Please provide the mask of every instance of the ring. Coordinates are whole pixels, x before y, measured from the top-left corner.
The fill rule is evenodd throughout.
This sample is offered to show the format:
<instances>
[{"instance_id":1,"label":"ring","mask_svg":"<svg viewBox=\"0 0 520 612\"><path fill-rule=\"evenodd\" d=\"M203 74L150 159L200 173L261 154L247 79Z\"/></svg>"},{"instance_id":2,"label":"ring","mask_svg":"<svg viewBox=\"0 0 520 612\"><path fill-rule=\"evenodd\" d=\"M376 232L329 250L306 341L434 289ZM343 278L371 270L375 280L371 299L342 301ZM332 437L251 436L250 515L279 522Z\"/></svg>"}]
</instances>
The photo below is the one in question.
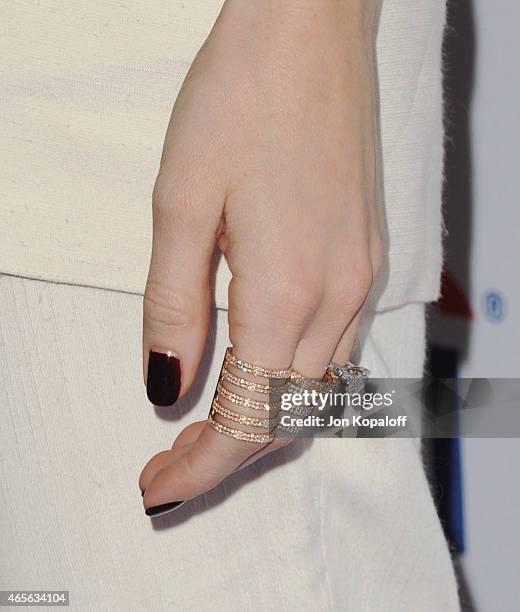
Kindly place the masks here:
<instances>
[{"instance_id":1,"label":"ring","mask_svg":"<svg viewBox=\"0 0 520 612\"><path fill-rule=\"evenodd\" d=\"M289 379L292 373L290 369L274 369L268 368L242 360L233 353L233 348L229 346L226 350L218 382L215 391L208 417L208 425L218 433L243 441L265 444L271 441L274 437L274 431L278 422L278 401L263 401L243 394L244 390L268 396L273 390L269 379ZM237 425L263 430L262 433L240 429ZM247 375L267 379L266 383L250 379ZM233 373L229 368L233 368L240 372L243 376ZM265 416L258 416L258 411L264 411Z\"/></svg>"},{"instance_id":2,"label":"ring","mask_svg":"<svg viewBox=\"0 0 520 612\"><path fill-rule=\"evenodd\" d=\"M293 368L291 376L286 386L290 392L313 391L320 393L328 393L338 389L340 385L345 385L345 393L357 393L361 391L370 373L368 369L361 366L357 366L348 361L344 367L334 362L330 362L321 380L311 379L304 376ZM311 405L291 405L291 407L285 411L296 417L305 418L311 415L314 410L315 406ZM297 434L303 427L296 425L284 425L280 421L276 429L283 432L293 435Z\"/></svg>"},{"instance_id":3,"label":"ring","mask_svg":"<svg viewBox=\"0 0 520 612\"><path fill-rule=\"evenodd\" d=\"M239 359L233 354L232 350L229 346L226 351L224 361L225 364L229 364L238 369L246 373L249 373L261 377L269 378L286 379L290 377L291 373L291 369L270 369L261 367Z\"/></svg>"},{"instance_id":4,"label":"ring","mask_svg":"<svg viewBox=\"0 0 520 612\"><path fill-rule=\"evenodd\" d=\"M271 407L270 406L269 402L263 402L251 399L234 393L228 390L224 387L220 381L219 381L217 385L217 389L218 393L231 402L231 403L255 410L262 410L269 411Z\"/></svg>"},{"instance_id":5,"label":"ring","mask_svg":"<svg viewBox=\"0 0 520 612\"><path fill-rule=\"evenodd\" d=\"M333 391L337 383L336 379L326 378L326 372L322 379L318 379L306 377L297 370L293 368L291 371L291 376L286 386L301 390L313 391L325 393Z\"/></svg>"},{"instance_id":6,"label":"ring","mask_svg":"<svg viewBox=\"0 0 520 612\"><path fill-rule=\"evenodd\" d=\"M249 426L270 429L272 419L268 418L264 418L254 417L242 414L227 408L219 403L218 399L216 397L213 401L212 407L215 414L219 414L234 422Z\"/></svg>"},{"instance_id":7,"label":"ring","mask_svg":"<svg viewBox=\"0 0 520 612\"><path fill-rule=\"evenodd\" d=\"M211 414L208 418L208 424L217 432L238 440L258 443L261 444L266 444L272 441L273 436L269 434L258 434L246 432L234 428L228 427L215 420Z\"/></svg>"},{"instance_id":8,"label":"ring","mask_svg":"<svg viewBox=\"0 0 520 612\"><path fill-rule=\"evenodd\" d=\"M306 377L293 367L291 371L291 376L284 387L284 392L301 394L303 392L310 392L314 391L321 394L327 394L333 391L337 386L337 380L334 379L326 380L325 376L320 380ZM299 418L305 418L312 414L315 408L312 404L295 405L291 403L291 407L285 409L285 412ZM280 422L277 426L277 432L282 432L290 434L296 434L303 427L296 425L285 425Z\"/></svg>"},{"instance_id":9,"label":"ring","mask_svg":"<svg viewBox=\"0 0 520 612\"><path fill-rule=\"evenodd\" d=\"M345 386L345 391L348 393L357 393L361 391L371 372L366 368L347 362L345 366L341 366L334 362L331 362L328 367L325 374L325 379L330 381L335 380L339 383Z\"/></svg>"}]
</instances>

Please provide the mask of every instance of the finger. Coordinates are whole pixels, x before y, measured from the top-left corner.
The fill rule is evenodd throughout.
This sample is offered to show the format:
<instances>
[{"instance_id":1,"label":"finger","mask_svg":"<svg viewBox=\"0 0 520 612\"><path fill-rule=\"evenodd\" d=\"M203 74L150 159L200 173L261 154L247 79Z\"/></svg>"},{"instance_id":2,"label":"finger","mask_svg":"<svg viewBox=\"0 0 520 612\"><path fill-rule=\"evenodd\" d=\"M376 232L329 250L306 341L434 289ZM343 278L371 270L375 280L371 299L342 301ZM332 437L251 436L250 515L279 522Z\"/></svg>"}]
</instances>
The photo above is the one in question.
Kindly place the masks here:
<instances>
[{"instance_id":1,"label":"finger","mask_svg":"<svg viewBox=\"0 0 520 612\"><path fill-rule=\"evenodd\" d=\"M340 344L348 344L349 330L353 323L345 331L345 325L352 316L352 309L348 309L344 300L337 300L339 307L335 302L332 294L330 298L325 298L321 301L321 305L308 325L296 349L292 367L308 378L321 379L333 356L337 351ZM242 470L266 455L291 443L296 434L277 429L275 438L270 445L247 458L236 470ZM338 337L341 339L338 345Z\"/></svg>"},{"instance_id":2,"label":"finger","mask_svg":"<svg viewBox=\"0 0 520 612\"><path fill-rule=\"evenodd\" d=\"M293 368L306 377L320 379L322 378L333 356L337 350L338 344L355 315L346 303L340 303L332 299L324 298L322 305L297 346L293 363Z\"/></svg>"},{"instance_id":3,"label":"finger","mask_svg":"<svg viewBox=\"0 0 520 612\"><path fill-rule=\"evenodd\" d=\"M329 364L331 351L335 350L331 360L344 365L350 356L356 341L360 315L359 310L341 337L339 344L330 319L325 310L322 315L317 317L315 324L310 326L309 333L300 343L297 350L301 353L296 357L293 366L300 372L304 371L306 376L320 379L324 370L324 364ZM294 439L294 435L280 432L269 446L260 450L246 459L235 471L241 470L256 462L264 456L287 445ZM318 330L320 325L320 319L328 322L325 328L326 332L313 339L312 330ZM347 313L339 317L337 328L341 329L344 319L348 318ZM332 348L336 343L336 349Z\"/></svg>"},{"instance_id":4,"label":"finger","mask_svg":"<svg viewBox=\"0 0 520 612\"><path fill-rule=\"evenodd\" d=\"M343 366L349 359L357 341L357 332L361 315L359 310L344 332L332 356L332 360ZM284 433L276 436L272 443L268 447L261 449L256 453L247 458L235 471L241 470L256 462L264 456L287 445L294 439L294 435ZM304 363L297 358L295 362L294 367L298 364L306 372L315 372L313 377L319 378L322 371L324 362L327 361L328 366L327 356L330 352L330 348L323 351L323 357L314 360L314 356L319 355L320 346L326 347L327 343L327 339L323 337L318 344L316 351L311 347L309 347L313 357L313 365L308 360ZM329 341L332 345L334 337L333 334ZM301 342L299 348L304 346Z\"/></svg>"},{"instance_id":5,"label":"finger","mask_svg":"<svg viewBox=\"0 0 520 612\"><path fill-rule=\"evenodd\" d=\"M287 369L293 360L294 352L306 323L307 311L306 302L302 294L291 290L292 299L288 299L287 290L282 297L275 290L267 291L240 279L234 278L230 290L230 309L229 313L230 335L235 354L241 359L267 368L278 369ZM206 423L197 438L185 454L175 457L171 463L159 471L147 487L144 505L148 514L154 514L154 508L189 499L210 490L230 474L248 458L262 448L259 444L249 441L237 440L215 431ZM236 424L223 417L220 422L236 429ZM251 399L266 400L253 392L247 392Z\"/></svg>"},{"instance_id":6,"label":"finger","mask_svg":"<svg viewBox=\"0 0 520 612\"><path fill-rule=\"evenodd\" d=\"M210 269L223 207L224 193L201 182L191 181L188 188L175 187L174 178L159 176L154 190L153 213L153 249L144 299L143 328L143 362L148 398L153 404L163 406L172 405L191 385L203 352L208 326L210 302Z\"/></svg>"},{"instance_id":7,"label":"finger","mask_svg":"<svg viewBox=\"0 0 520 612\"><path fill-rule=\"evenodd\" d=\"M359 247L346 255L334 257L329 255L331 262L324 274L322 296L316 313L306 329L295 352L293 367L303 375L312 378L321 378L338 347L344 334L363 307L372 282L372 267L369 256ZM351 349L348 333L340 350L344 351ZM352 244L357 244L353 239Z\"/></svg>"},{"instance_id":8,"label":"finger","mask_svg":"<svg viewBox=\"0 0 520 612\"><path fill-rule=\"evenodd\" d=\"M142 470L139 481L139 486L142 492L146 489L155 476L160 470L173 462L178 452L186 452L198 437L206 421L199 421L190 424L179 433L170 450L163 451L153 456L148 462Z\"/></svg>"},{"instance_id":9,"label":"finger","mask_svg":"<svg viewBox=\"0 0 520 612\"><path fill-rule=\"evenodd\" d=\"M177 452L173 451L172 460L164 467L158 470L151 482L147 485L144 500L145 511L150 517L157 514L156 509L169 504L177 504L200 495L212 489L232 472L244 461L244 457L248 456L257 450L257 445L251 442L242 442L219 434L205 425L195 442Z\"/></svg>"},{"instance_id":10,"label":"finger","mask_svg":"<svg viewBox=\"0 0 520 612\"><path fill-rule=\"evenodd\" d=\"M139 489L143 492L147 489L150 483L158 472L164 467L172 463L174 458L174 453L171 449L169 450L161 451L153 456L146 464L142 470L139 480Z\"/></svg>"}]
</instances>

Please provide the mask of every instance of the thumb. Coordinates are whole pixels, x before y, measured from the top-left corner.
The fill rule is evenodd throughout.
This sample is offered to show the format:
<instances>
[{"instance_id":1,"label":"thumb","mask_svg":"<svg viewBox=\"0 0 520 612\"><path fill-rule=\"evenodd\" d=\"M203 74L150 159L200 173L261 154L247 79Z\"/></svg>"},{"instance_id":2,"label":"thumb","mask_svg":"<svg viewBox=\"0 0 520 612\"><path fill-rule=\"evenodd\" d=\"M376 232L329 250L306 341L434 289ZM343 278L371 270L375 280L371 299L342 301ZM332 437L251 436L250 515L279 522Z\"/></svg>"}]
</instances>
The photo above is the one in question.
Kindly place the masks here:
<instances>
[{"instance_id":1,"label":"thumb","mask_svg":"<svg viewBox=\"0 0 520 612\"><path fill-rule=\"evenodd\" d=\"M154 405L169 406L188 390L194 379L204 348L207 333L211 300L209 280L212 256L215 246L223 206L215 202L215 192L206 196L200 193L188 198L175 195L175 190L163 189L164 179L158 178L154 189L153 208L153 241L152 254L144 298L143 321L143 365L148 398Z\"/></svg>"}]
</instances>

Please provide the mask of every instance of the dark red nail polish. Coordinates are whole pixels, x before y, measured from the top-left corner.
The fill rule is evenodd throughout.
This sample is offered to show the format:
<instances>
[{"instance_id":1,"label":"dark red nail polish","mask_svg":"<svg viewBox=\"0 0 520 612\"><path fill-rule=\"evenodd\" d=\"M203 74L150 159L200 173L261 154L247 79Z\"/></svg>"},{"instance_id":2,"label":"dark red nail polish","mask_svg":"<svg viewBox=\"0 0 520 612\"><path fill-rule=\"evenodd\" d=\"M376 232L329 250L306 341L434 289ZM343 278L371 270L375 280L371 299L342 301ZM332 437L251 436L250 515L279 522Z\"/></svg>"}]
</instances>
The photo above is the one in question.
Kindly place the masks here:
<instances>
[{"instance_id":1,"label":"dark red nail polish","mask_svg":"<svg viewBox=\"0 0 520 612\"><path fill-rule=\"evenodd\" d=\"M158 516L167 513L185 503L185 501L176 501L168 503L149 508L144 511L147 516Z\"/></svg>"},{"instance_id":2,"label":"dark red nail polish","mask_svg":"<svg viewBox=\"0 0 520 612\"><path fill-rule=\"evenodd\" d=\"M178 398L181 386L181 368L180 361L177 356L170 352L164 353L150 351L149 358L147 380L147 395L150 402L157 406L171 406Z\"/></svg>"}]
</instances>

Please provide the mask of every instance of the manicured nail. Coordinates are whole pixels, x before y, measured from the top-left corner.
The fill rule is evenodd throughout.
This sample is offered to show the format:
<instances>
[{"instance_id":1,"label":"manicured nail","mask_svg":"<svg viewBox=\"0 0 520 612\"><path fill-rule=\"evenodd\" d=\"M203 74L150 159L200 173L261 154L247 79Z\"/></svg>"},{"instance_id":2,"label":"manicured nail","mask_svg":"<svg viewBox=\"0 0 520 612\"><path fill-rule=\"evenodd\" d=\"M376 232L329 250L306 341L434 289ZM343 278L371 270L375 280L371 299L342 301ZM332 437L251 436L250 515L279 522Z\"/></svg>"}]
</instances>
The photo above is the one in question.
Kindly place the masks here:
<instances>
[{"instance_id":1,"label":"manicured nail","mask_svg":"<svg viewBox=\"0 0 520 612\"><path fill-rule=\"evenodd\" d=\"M146 509L145 512L146 515L151 517L158 516L168 513L174 509L179 507L185 503L185 501L175 501L171 502Z\"/></svg>"},{"instance_id":2,"label":"manicured nail","mask_svg":"<svg viewBox=\"0 0 520 612\"><path fill-rule=\"evenodd\" d=\"M178 398L181 386L181 367L179 358L172 352L165 353L150 351L149 358L147 380L147 396L151 403L157 406L170 406L174 404Z\"/></svg>"}]
</instances>

